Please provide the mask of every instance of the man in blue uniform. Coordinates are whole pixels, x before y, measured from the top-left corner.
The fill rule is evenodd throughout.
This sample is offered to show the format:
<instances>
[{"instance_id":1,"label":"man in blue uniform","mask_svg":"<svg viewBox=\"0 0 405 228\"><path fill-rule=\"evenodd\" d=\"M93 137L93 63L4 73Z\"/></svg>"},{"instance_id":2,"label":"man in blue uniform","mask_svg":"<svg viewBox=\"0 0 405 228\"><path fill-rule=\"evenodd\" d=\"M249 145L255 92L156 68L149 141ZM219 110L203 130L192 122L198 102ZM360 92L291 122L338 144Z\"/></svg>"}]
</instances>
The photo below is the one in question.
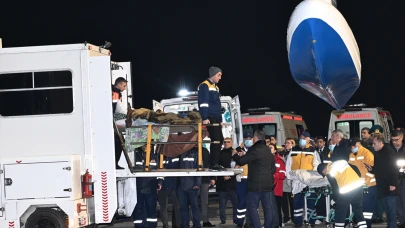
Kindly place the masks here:
<instances>
[{"instance_id":1,"label":"man in blue uniform","mask_svg":"<svg viewBox=\"0 0 405 228\"><path fill-rule=\"evenodd\" d=\"M162 188L163 182L163 177L144 177L136 179L137 183L137 203L133 215L134 224L135 228L144 228L144 213L146 210L146 220L148 228L157 228L157 215L156 211L157 203L157 192ZM146 145L142 147L137 149L135 155L135 167L143 167L146 157ZM150 161L150 166L152 169L156 169L158 162L158 157L155 153L151 152Z\"/></svg>"},{"instance_id":2,"label":"man in blue uniform","mask_svg":"<svg viewBox=\"0 0 405 228\"><path fill-rule=\"evenodd\" d=\"M216 142L210 144L210 169L212 170L223 171L227 169L219 165L220 154L222 145L224 140L222 132L222 114L221 110L222 108L220 98L219 88L217 84L220 80L222 76L222 70L217 67L209 67L209 78L202 82L198 87L198 99L199 111L201 115L204 124L220 124L220 126L206 126L210 136L211 142Z\"/></svg>"}]
</instances>

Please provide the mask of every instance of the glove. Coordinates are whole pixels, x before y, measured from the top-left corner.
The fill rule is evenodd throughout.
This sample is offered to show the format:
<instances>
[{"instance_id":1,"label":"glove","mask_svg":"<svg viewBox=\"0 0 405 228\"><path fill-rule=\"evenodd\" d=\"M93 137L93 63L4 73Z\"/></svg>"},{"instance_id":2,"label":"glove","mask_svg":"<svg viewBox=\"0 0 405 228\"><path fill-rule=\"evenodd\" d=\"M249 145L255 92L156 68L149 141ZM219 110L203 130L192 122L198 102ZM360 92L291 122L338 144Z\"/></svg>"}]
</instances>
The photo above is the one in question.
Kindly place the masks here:
<instances>
[{"instance_id":1,"label":"glove","mask_svg":"<svg viewBox=\"0 0 405 228\"><path fill-rule=\"evenodd\" d=\"M242 178L241 174L237 174L239 175L236 175L236 178L237 182L241 182Z\"/></svg>"}]
</instances>

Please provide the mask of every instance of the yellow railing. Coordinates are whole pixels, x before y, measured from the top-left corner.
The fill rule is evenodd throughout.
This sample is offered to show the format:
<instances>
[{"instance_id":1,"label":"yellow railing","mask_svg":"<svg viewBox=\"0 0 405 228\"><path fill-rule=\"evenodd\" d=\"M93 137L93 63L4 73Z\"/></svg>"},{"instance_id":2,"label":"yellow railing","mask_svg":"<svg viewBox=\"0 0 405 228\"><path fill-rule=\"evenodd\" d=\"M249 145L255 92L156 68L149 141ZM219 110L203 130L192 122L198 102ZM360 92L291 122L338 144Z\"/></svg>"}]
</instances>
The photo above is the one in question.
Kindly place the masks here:
<instances>
[{"instance_id":1,"label":"yellow railing","mask_svg":"<svg viewBox=\"0 0 405 228\"><path fill-rule=\"evenodd\" d=\"M146 156L144 166L144 170L142 170L147 172L151 170L150 167L150 162L152 147L152 145L157 144L198 144L198 166L197 171L204 171L203 164L202 149L202 145L204 142L202 136L203 136L202 131L203 133L203 126L220 126L220 124L208 124L204 125L201 123L196 124L166 125L154 125L150 124L143 126L137 126L131 128L143 128L147 127L147 137L146 146ZM198 133L197 141L181 142L156 142L152 141L152 127L187 127L194 126L196 125L198 126L197 135ZM159 165L159 169L164 169L163 162L164 155L160 153ZM219 144L221 142L217 141L211 142L212 141L207 141L207 143L215 143ZM137 142L133 144L141 144L144 142Z\"/></svg>"}]
</instances>

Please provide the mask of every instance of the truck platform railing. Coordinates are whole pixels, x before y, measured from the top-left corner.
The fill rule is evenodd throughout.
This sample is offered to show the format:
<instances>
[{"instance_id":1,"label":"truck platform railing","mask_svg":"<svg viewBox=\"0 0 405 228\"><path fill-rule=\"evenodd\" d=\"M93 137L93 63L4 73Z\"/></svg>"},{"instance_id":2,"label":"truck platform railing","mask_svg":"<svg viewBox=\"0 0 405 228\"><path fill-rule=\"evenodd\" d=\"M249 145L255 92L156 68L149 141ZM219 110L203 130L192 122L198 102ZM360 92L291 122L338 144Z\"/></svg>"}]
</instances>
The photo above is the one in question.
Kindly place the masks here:
<instances>
[{"instance_id":1,"label":"truck platform railing","mask_svg":"<svg viewBox=\"0 0 405 228\"><path fill-rule=\"evenodd\" d=\"M128 152L124 149L125 156L127 159L129 169L134 173L139 172L151 172L155 173L161 171L163 171L164 167L163 162L164 156L161 152L160 154L158 170L151 170L150 163L151 153L152 149L152 145L157 145L180 144L197 144L198 152L198 159L197 172L206 171L203 167L202 150L202 143L207 143L220 144L220 141L215 141L203 140L203 132L205 127L214 126L220 127L221 125L220 123L210 124L195 123L191 124L174 124L170 125L166 124L151 124L139 126L132 126L128 128L147 128L147 140L144 142L139 142L131 143L131 145L138 144L136 145L142 144L146 144L146 156L144 165L143 170L139 170L135 169L129 159ZM161 142L152 140L152 128L155 127L175 127L173 128L182 127L194 127L197 126L197 141L173 142ZM122 139L123 149L125 146ZM233 169L231 170L239 171L239 169ZM172 170L165 170L165 172L169 172ZM183 170L181 169L176 169L176 171Z\"/></svg>"}]
</instances>

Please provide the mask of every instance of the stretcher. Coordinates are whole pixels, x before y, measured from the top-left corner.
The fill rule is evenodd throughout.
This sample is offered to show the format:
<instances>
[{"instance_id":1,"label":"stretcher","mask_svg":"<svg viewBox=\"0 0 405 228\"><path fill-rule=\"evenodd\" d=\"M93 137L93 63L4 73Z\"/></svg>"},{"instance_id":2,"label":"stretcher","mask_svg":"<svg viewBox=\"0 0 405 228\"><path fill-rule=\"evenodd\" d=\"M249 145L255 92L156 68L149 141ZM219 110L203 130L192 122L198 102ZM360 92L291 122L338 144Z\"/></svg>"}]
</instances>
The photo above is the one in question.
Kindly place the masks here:
<instances>
[{"instance_id":1,"label":"stretcher","mask_svg":"<svg viewBox=\"0 0 405 228\"><path fill-rule=\"evenodd\" d=\"M318 174L316 171L299 170L295 170L290 173L294 179L299 181L301 184L307 186L302 189L301 193L304 193L304 223L308 225L310 220L324 220L327 227L333 227L334 220L335 214L335 203L331 197L333 195L333 191L327 179ZM309 214L307 206L307 200L315 200L315 209L321 197L325 197L326 216L319 216L316 214L316 210L312 210ZM346 219L349 225L349 227L353 227L353 220L354 214L352 210L352 206L350 204L349 214ZM363 186L364 193L368 193L368 186Z\"/></svg>"}]
</instances>

